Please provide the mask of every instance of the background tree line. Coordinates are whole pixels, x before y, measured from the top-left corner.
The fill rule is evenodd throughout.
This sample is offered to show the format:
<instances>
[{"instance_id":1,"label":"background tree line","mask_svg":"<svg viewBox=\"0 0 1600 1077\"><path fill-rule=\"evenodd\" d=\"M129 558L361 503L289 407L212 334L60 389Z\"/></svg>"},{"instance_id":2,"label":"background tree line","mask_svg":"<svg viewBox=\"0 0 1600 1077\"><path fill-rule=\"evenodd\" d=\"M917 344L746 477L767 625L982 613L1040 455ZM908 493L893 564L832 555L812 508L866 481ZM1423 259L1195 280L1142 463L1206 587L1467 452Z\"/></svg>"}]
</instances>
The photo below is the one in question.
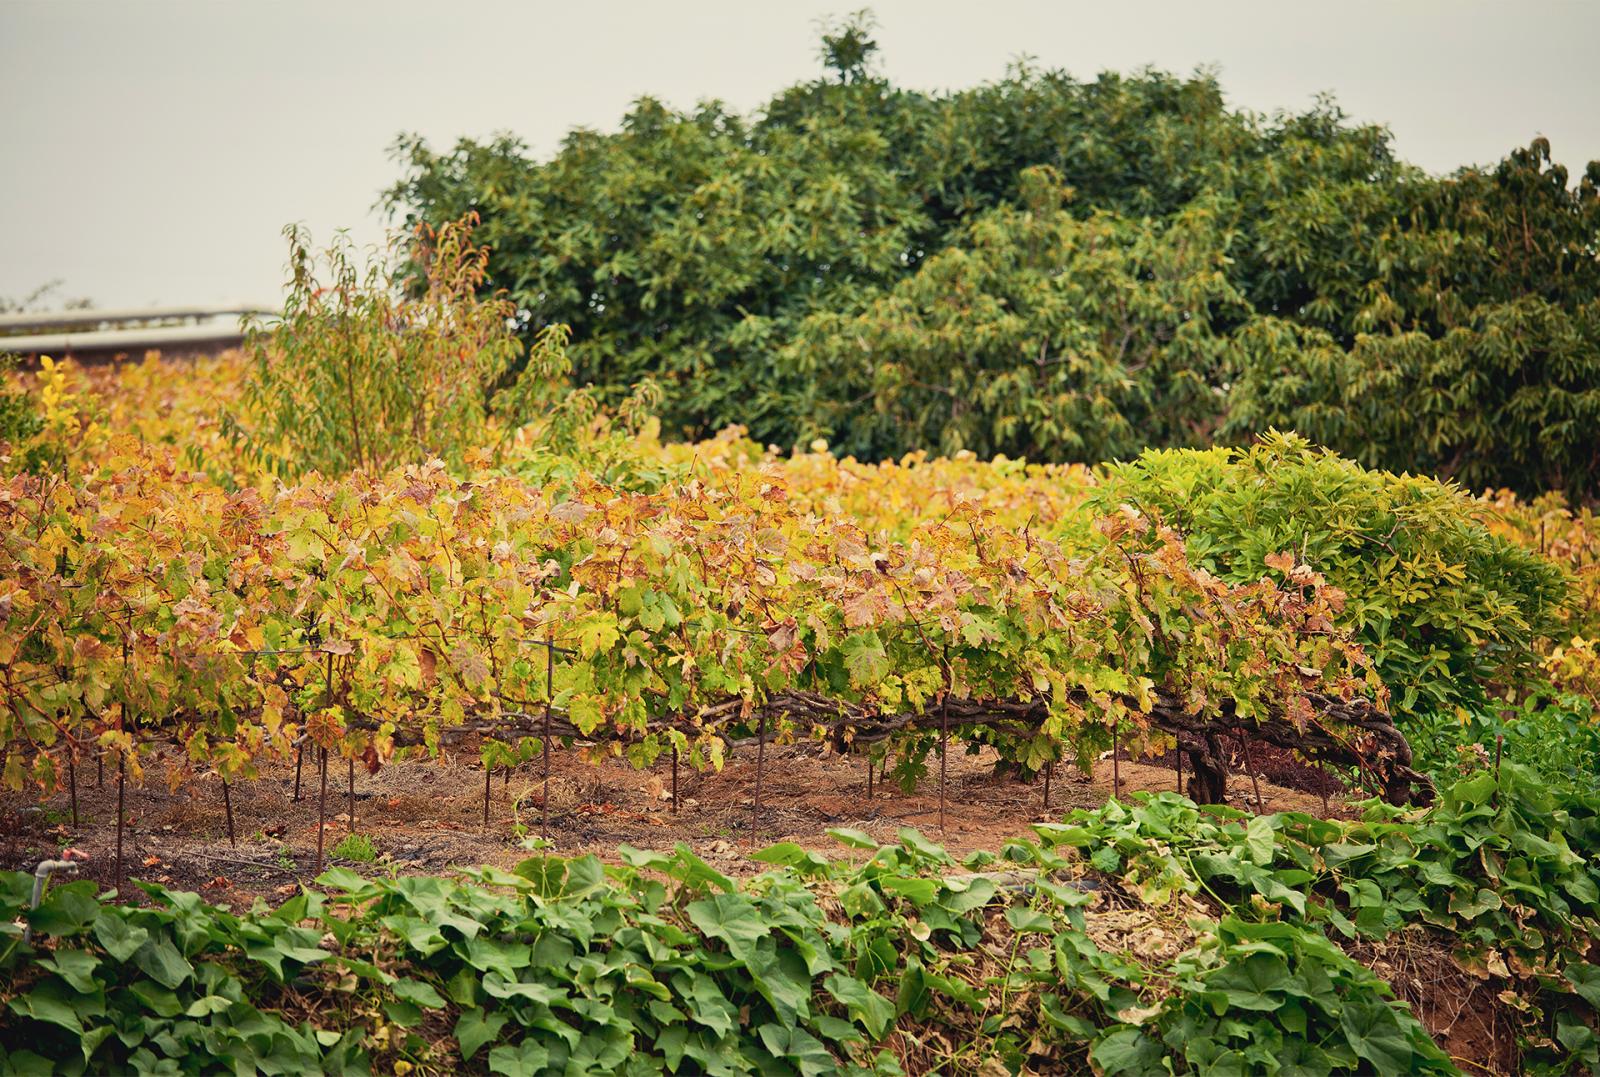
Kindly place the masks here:
<instances>
[{"instance_id":1,"label":"background tree line","mask_svg":"<svg viewBox=\"0 0 1600 1077\"><path fill-rule=\"evenodd\" d=\"M646 376L662 385L665 428L692 437L738 422L763 441L789 445L826 437L837 451L874 459L918 448L1089 462L1128 457L1143 448L1238 443L1269 427L1290 428L1369 465L1593 500L1600 480L1600 161L1574 185L1541 138L1490 166L1435 178L1397 158L1385 128L1353 124L1328 100L1307 112L1267 117L1228 108L1215 78L1104 74L1090 82L1020 64L994 84L938 95L901 89L873 74L870 26L859 19L823 35L824 77L783 90L750 118L711 103L683 113L642 98L613 133L575 130L549 160L534 160L512 136L438 152L417 138L398 143L406 173L388 199L412 225L481 215L478 239L495 251L485 287L508 291L529 339L551 324L570 325L575 379L617 399Z\"/></svg>"}]
</instances>

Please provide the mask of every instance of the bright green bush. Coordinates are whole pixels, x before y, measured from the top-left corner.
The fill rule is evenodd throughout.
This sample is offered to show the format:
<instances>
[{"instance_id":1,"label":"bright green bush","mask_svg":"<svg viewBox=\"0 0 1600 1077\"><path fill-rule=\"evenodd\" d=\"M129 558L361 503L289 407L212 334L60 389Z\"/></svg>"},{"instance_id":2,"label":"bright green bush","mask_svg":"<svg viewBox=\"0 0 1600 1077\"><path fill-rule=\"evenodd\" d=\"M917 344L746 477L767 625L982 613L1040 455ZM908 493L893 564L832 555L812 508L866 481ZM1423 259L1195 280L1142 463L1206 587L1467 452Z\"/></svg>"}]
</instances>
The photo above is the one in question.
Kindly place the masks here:
<instances>
[{"instance_id":1,"label":"bright green bush","mask_svg":"<svg viewBox=\"0 0 1600 1077\"><path fill-rule=\"evenodd\" d=\"M1535 642L1558 627L1567 591L1565 576L1555 565L1487 530L1475 517L1476 510L1459 489L1427 478L1370 470L1294 436L1273 434L1246 449L1149 451L1130 463L1110 467L1093 505L1106 510L1126 502L1183 532L1193 560L1225 580L1244 581L1271 574L1284 579L1298 562L1309 566L1346 594L1341 620L1353 630L1392 693L1392 711L1402 718L1434 712L1456 719L1480 707L1495 689L1520 684L1534 672Z\"/></svg>"},{"instance_id":2,"label":"bright green bush","mask_svg":"<svg viewBox=\"0 0 1600 1077\"><path fill-rule=\"evenodd\" d=\"M1500 702L1485 710L1470 710L1460 715L1433 714L1413 716L1407 730L1420 769L1442 775L1452 774L1462 765L1480 766L1497 755L1536 774L1553 789L1600 794L1600 719L1590 698L1538 688L1514 705Z\"/></svg>"}]
</instances>

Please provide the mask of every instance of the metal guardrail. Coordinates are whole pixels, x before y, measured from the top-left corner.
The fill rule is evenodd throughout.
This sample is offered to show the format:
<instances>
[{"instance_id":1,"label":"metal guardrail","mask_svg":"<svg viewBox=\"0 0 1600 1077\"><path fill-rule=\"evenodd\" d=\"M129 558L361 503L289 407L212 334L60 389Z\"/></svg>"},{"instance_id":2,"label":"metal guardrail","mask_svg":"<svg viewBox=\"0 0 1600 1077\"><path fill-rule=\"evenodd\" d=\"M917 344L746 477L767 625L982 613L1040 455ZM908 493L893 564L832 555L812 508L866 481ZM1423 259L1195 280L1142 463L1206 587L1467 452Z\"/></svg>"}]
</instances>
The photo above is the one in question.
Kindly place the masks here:
<instances>
[{"instance_id":1,"label":"metal guardrail","mask_svg":"<svg viewBox=\"0 0 1600 1077\"><path fill-rule=\"evenodd\" d=\"M242 317L272 314L264 307L241 304L210 306L192 306L115 310L88 310L0 315L0 350L33 358L43 355L55 357L108 358L151 349L188 354L237 346L243 341Z\"/></svg>"}]
</instances>

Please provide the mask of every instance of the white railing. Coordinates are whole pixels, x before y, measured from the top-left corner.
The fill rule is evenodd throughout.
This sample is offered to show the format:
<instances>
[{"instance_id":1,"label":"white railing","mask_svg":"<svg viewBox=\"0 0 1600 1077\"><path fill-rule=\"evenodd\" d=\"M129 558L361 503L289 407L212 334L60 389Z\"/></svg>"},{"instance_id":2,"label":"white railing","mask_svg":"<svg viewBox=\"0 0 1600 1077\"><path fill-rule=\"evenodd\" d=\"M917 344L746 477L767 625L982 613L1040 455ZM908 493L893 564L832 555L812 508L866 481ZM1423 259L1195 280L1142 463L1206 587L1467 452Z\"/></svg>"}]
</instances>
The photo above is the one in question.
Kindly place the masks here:
<instances>
[{"instance_id":1,"label":"white railing","mask_svg":"<svg viewBox=\"0 0 1600 1077\"><path fill-rule=\"evenodd\" d=\"M114 325L125 326L131 323L207 319L231 315L271 314L263 307L244 304L228 305L156 307L157 308L95 310L91 309L0 314L0 332Z\"/></svg>"},{"instance_id":2,"label":"white railing","mask_svg":"<svg viewBox=\"0 0 1600 1077\"><path fill-rule=\"evenodd\" d=\"M229 347L243 340L242 320L249 316L266 316L272 313L261 306L241 304L110 310L76 310L42 313L0 314L0 352L60 356L90 353L116 353L149 349L180 348L191 350L203 345Z\"/></svg>"}]
</instances>

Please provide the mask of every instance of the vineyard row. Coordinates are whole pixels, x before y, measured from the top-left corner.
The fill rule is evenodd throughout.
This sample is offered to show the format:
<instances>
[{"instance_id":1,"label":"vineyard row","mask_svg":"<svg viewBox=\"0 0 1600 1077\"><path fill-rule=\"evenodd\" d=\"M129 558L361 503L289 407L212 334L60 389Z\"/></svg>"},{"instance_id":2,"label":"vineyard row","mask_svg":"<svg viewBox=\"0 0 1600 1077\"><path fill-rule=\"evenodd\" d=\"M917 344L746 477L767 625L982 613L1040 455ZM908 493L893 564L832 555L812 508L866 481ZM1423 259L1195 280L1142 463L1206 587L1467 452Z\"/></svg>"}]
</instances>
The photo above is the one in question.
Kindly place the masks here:
<instances>
[{"instance_id":1,"label":"vineyard row","mask_svg":"<svg viewBox=\"0 0 1600 1077\"><path fill-rule=\"evenodd\" d=\"M1333 625L1345 596L1286 552L1259 581L1230 585L1190 562L1181 535L1129 509L1087 525L1013 526L957 490L929 488L923 500L947 502L893 540L792 490L779 466L713 469L645 493L582 476L564 484L537 485L499 472L458 479L436 463L331 483L314 477L271 496L223 489L161 450L129 441L83 477L14 475L0 492L5 537L0 550L0 662L6 694L0 717L7 784L51 791L85 752L111 752L136 782L159 744L172 781L199 772L240 780L308 745L377 768L399 751L437 752L444 740L478 732L488 765L529 751L516 735L588 741L644 767L669 751L695 768L720 767L727 741L820 736L839 748L890 741L900 752L925 754L949 735L985 742L1024 772L1103 751L1116 739L1134 751L1176 743L1190 760L1197 796L1220 796L1220 737L1241 732L1358 770L1393 800L1427 793L1385 711L1385 691L1362 651Z\"/></svg>"}]
</instances>

